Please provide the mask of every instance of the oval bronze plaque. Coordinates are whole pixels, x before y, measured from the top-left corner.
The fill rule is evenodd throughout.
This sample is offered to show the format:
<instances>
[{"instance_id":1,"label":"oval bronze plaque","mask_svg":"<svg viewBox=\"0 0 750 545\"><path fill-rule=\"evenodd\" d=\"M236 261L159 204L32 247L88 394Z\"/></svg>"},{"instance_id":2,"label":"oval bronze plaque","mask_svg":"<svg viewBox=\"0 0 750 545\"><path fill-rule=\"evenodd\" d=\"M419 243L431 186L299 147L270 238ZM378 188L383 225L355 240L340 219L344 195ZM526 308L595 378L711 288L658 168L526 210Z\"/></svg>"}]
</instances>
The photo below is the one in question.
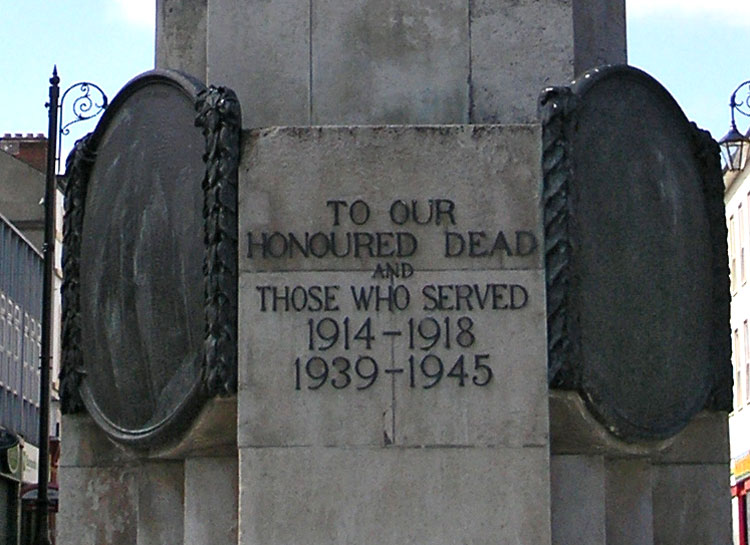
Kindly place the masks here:
<instances>
[{"instance_id":1,"label":"oval bronze plaque","mask_svg":"<svg viewBox=\"0 0 750 545\"><path fill-rule=\"evenodd\" d=\"M194 125L196 97L204 86L193 80L174 73L150 72L129 82L113 101L93 135L91 145L97 155L88 176L80 245L80 282L81 344L84 372L80 385L81 398L96 422L117 439L148 444L186 421L185 414L196 410L202 398L200 383L204 329L204 296L203 277L204 246L202 181L206 170L202 158L205 142L200 129Z\"/></svg>"},{"instance_id":2,"label":"oval bronze plaque","mask_svg":"<svg viewBox=\"0 0 750 545\"><path fill-rule=\"evenodd\" d=\"M546 176L548 248L559 242L559 248L548 250L548 294L550 310L551 365L559 366L558 382L580 390L593 413L615 434L627 440L668 438L684 427L705 405L717 384L717 368L711 351L717 333L721 336L727 324L717 332L717 287L725 284L717 275L715 242L722 240L723 216L711 219L705 167L701 162L698 130L688 122L677 103L661 85L645 73L625 65L593 70L574 83L570 91L567 117L563 131L568 146L570 177L566 187L552 182L556 176ZM554 350L568 345L565 364L558 361ZM564 224L565 235L549 235ZM557 286L552 275L564 279L565 287ZM549 148L550 136L545 125L545 140ZM558 191L558 201L551 194Z\"/></svg>"}]
</instances>

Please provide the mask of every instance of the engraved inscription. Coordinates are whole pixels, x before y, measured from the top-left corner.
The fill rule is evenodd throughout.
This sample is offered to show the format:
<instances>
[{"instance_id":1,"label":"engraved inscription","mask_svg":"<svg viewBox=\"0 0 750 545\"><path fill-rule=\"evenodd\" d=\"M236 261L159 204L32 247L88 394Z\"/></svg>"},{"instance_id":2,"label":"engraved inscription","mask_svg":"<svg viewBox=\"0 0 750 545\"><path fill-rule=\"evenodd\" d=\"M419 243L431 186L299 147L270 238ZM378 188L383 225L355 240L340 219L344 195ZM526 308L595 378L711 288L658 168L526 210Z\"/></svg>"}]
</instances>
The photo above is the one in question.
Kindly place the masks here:
<instances>
[{"instance_id":1,"label":"engraved inscription","mask_svg":"<svg viewBox=\"0 0 750 545\"><path fill-rule=\"evenodd\" d=\"M408 390L431 390L441 388L485 388L492 385L503 364L492 351L498 340L487 333L493 321L500 320L505 313L524 310L530 303L529 288L517 282L502 282L502 271L497 274L498 282L467 282L459 270L451 274L454 282L436 283L431 276L420 282L420 273L409 260L418 254L446 258L500 259L504 256L534 256L540 247L534 233L524 229L510 230L493 228L461 230L459 205L451 198L428 199L399 199L375 205L364 200L328 199L320 201L321 216L328 220L319 230L247 231L244 256L255 263L285 261L285 269L294 270L296 260L320 260L322 271L326 259L351 259L354 266L364 258L374 259L369 282L362 282L362 275L352 275L351 283L279 283L259 280L253 287L253 309L260 313L277 315L280 320L293 320L292 338L285 339L295 350L283 373L288 373L288 388L296 392L365 392L383 385L401 384ZM425 230L435 230L438 236L425 236ZM377 217L379 228L370 230Z\"/></svg>"}]
</instances>

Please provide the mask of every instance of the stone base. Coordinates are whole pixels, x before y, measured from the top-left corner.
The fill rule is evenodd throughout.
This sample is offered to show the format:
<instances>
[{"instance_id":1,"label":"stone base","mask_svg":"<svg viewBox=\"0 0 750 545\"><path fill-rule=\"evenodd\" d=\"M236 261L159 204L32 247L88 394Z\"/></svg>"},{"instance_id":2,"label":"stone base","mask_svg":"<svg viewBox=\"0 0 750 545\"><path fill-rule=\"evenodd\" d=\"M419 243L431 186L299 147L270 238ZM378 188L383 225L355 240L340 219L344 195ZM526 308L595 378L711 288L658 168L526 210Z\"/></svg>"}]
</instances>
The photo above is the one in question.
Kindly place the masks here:
<instances>
[{"instance_id":1,"label":"stone base","mask_svg":"<svg viewBox=\"0 0 750 545\"><path fill-rule=\"evenodd\" d=\"M57 516L57 543L83 545L161 545L165 544L218 545L235 545L237 541L238 468L236 447L230 448L236 434L236 412L227 408L236 407L236 400L222 400L209 404L190 435L191 440L161 452L134 451L115 444L99 429L88 415L64 416L62 450L59 474L60 488L59 512ZM210 415L219 415L229 422L213 421L217 429L231 429L210 449L205 441L212 433L200 431Z\"/></svg>"},{"instance_id":2,"label":"stone base","mask_svg":"<svg viewBox=\"0 0 750 545\"><path fill-rule=\"evenodd\" d=\"M682 432L665 441L634 444L623 443L609 434L591 417L577 393L553 391L550 397L552 517L552 544L557 545L698 545L732 543L731 528L727 414L701 412Z\"/></svg>"},{"instance_id":3,"label":"stone base","mask_svg":"<svg viewBox=\"0 0 750 545\"><path fill-rule=\"evenodd\" d=\"M537 491L543 488L544 472L539 470L540 481L509 489L502 475L519 469L518 465L544 465L532 457L503 467L496 466L503 453L491 449L365 449L356 452L331 449L239 449L239 468L236 457L189 457L184 460L144 459L115 445L85 416L64 416L63 454L60 471L60 512L56 515L59 545L140 545L185 544L216 545L294 543L301 532L307 542L380 544L391 538L407 543L459 543L472 531L475 539L466 543L492 543L497 527L513 523L523 511L539 509ZM590 439L574 448L570 438L561 437L558 425L583 407L576 393L551 393L552 454L551 461L551 526L527 525L517 543L544 543L550 531L552 545L696 545L732 543L725 414L701 413L680 435L657 446L621 445L591 420ZM289 521L289 526L273 528L265 510L277 511ZM476 514L465 508L474 500L485 510L478 512L482 525L470 521ZM321 477L348 469L350 480ZM239 490L239 474L248 483ZM363 538L351 540L355 528ZM395 527L410 528L406 533L395 532ZM424 516L410 516L418 508Z\"/></svg>"}]
</instances>

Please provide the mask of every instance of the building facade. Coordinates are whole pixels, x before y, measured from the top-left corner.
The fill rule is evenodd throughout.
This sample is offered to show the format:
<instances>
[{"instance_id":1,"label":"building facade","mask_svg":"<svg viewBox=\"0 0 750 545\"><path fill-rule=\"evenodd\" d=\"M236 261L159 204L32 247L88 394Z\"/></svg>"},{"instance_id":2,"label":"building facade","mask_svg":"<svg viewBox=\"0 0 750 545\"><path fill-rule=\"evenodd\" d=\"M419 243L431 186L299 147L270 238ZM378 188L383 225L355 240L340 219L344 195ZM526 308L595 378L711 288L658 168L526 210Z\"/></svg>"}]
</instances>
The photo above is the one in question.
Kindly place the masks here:
<instances>
[{"instance_id":1,"label":"building facade","mask_svg":"<svg viewBox=\"0 0 750 545\"><path fill-rule=\"evenodd\" d=\"M15 440L15 445L0 449L0 545L29 544L33 538L32 534L37 481L40 410L40 374L43 262L41 251L44 238L44 195L47 140L43 135L5 135L0 138L0 433ZM59 419L55 401L58 397L56 382L53 386L50 430L53 445L59 445ZM53 338L59 339L59 285L61 276L59 264L55 276ZM59 342L53 342L53 376L57 377ZM54 473L49 495L55 496ZM62 198L57 198L58 217L62 206ZM58 221L57 238L61 240L61 226ZM59 249L56 253L58 264L60 256Z\"/></svg>"},{"instance_id":2,"label":"building facade","mask_svg":"<svg viewBox=\"0 0 750 545\"><path fill-rule=\"evenodd\" d=\"M734 384L734 406L729 418L731 467L731 480L734 538L734 545L750 545L750 482L750 283L750 197L750 168L737 171L726 171L725 176L725 202L727 226L732 300L731 309L732 360Z\"/></svg>"}]
</instances>

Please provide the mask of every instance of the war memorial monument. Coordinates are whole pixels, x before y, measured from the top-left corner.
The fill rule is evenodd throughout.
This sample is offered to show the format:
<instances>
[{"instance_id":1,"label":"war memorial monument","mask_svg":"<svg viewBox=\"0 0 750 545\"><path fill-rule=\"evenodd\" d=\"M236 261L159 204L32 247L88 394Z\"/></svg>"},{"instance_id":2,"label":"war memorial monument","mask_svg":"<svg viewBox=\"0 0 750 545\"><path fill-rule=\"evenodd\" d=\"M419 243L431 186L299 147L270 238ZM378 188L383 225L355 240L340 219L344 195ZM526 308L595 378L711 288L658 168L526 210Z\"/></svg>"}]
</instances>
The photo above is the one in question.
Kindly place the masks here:
<instances>
[{"instance_id":1,"label":"war memorial monument","mask_svg":"<svg viewBox=\"0 0 750 545\"><path fill-rule=\"evenodd\" d=\"M159 0L157 4L157 69L133 78L114 99L94 132L78 143L67 164L63 269L63 427L58 534L59 544L330 545L650 545L727 545L731 540L726 412L731 408L728 266L718 146L689 121L666 90L650 76L626 65L624 0Z\"/></svg>"}]
</instances>

